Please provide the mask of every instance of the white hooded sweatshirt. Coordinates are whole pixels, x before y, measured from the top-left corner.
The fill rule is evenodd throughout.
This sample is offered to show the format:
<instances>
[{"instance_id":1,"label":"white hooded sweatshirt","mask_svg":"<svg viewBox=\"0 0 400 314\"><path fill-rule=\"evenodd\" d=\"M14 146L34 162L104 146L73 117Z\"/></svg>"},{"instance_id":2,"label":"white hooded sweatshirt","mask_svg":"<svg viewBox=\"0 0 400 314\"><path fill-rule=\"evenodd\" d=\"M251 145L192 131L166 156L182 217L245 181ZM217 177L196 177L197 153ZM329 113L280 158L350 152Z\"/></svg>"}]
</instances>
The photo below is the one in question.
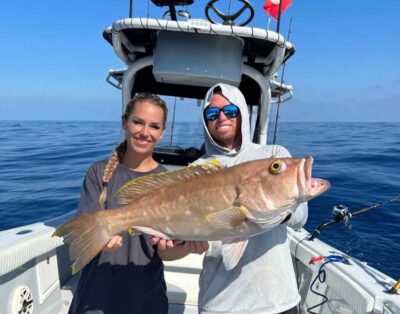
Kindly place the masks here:
<instances>
[{"instance_id":1,"label":"white hooded sweatshirt","mask_svg":"<svg viewBox=\"0 0 400 314\"><path fill-rule=\"evenodd\" d=\"M199 312L204 314L247 313L280 313L295 307L300 301L287 235L287 223L284 223L262 234L250 238L244 253L238 264L231 270L227 271L222 260L221 250L222 246L220 241L210 242L210 247L205 256L203 263L203 269L200 277ZM248 109L243 95L238 88L225 84L217 84L208 90L203 106L203 110L209 105L214 89L218 86L222 91L223 96L240 108L242 120L241 126L242 142L240 148L230 150L220 146L213 140L208 131L203 116L206 154L194 163L198 163L214 159L229 167L246 161L267 158L272 156L289 157L289 153L284 147L277 145L260 145L251 142ZM294 212L288 222L290 226L297 228L303 226L307 220L308 210L306 203L302 203Z\"/></svg>"}]
</instances>

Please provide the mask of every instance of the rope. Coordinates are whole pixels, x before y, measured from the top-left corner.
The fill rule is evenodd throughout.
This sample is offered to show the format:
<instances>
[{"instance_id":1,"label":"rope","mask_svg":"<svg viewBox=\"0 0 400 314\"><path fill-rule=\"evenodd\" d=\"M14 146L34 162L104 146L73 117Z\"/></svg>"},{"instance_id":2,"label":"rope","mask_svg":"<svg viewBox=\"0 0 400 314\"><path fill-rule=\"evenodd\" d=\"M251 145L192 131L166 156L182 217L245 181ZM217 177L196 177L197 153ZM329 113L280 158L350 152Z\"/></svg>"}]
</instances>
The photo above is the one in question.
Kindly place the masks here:
<instances>
[{"instance_id":1,"label":"rope","mask_svg":"<svg viewBox=\"0 0 400 314\"><path fill-rule=\"evenodd\" d=\"M324 268L327 264L335 262L340 262L346 264L350 264L346 257L335 255L330 255L322 258L326 261L320 266L320 267L317 275L312 282L310 286L310 291L319 296L323 299L323 301L307 309L307 312L311 314L317 314L320 312L313 312L312 310L323 305L323 304L327 303L329 299L326 295L322 294L315 290L314 289L313 287L317 280L321 283L324 283L326 279L326 273ZM322 257L317 257L312 259L311 259L310 263L313 263L313 259L317 260Z\"/></svg>"}]
</instances>

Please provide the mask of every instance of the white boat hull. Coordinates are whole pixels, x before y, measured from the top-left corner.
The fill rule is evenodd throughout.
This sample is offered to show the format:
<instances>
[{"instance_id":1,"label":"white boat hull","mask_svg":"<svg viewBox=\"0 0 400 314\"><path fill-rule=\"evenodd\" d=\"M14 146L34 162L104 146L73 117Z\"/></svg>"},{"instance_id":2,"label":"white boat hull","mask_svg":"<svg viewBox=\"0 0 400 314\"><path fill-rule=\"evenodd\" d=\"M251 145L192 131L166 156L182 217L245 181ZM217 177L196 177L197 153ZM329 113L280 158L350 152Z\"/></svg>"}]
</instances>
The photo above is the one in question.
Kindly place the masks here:
<instances>
[{"instance_id":1,"label":"white boat hull","mask_svg":"<svg viewBox=\"0 0 400 314\"><path fill-rule=\"evenodd\" d=\"M24 308L26 313L44 314L67 313L78 278L71 275L67 248L60 239L51 237L55 226L68 219L72 214L43 223L38 223L0 232L0 313L14 314ZM316 256L339 255L349 259L350 265L339 263L330 263L325 266L326 281L315 286L316 291L328 297L328 302L314 309L314 313L400 313L400 296L384 292L395 283L393 279L360 261L350 257L319 240L307 241L308 232L303 229L296 231L289 229L289 235L291 251L297 273L299 288L302 298L300 306L301 313L307 313L307 309L322 302L323 298L310 291L310 284L318 272L321 263L309 264L311 258ZM168 296L170 304L170 313L197 313L198 278L201 270L202 256L193 254L183 259L165 263L165 275L168 286Z\"/></svg>"}]
</instances>

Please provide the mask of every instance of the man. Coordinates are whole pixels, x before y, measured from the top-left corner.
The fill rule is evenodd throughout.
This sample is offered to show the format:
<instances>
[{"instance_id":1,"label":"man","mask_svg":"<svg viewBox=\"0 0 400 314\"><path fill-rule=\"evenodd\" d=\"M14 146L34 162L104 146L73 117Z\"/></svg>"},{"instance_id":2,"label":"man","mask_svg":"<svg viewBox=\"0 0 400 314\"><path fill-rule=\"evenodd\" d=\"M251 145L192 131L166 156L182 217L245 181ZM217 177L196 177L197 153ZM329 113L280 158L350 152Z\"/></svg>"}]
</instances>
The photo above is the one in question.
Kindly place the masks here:
<instances>
[{"instance_id":1,"label":"man","mask_svg":"<svg viewBox=\"0 0 400 314\"><path fill-rule=\"evenodd\" d=\"M200 276L199 312L204 314L219 313L282 313L295 311L300 300L287 237L287 225L297 228L303 226L307 220L308 208L306 204L301 204L292 215L288 222L283 223L269 231L251 238L238 265L228 272L223 264L221 252L222 245L220 241L211 242L203 262L203 270ZM229 167L246 161L265 158L273 156L286 157L290 156L289 152L282 146L272 145L263 146L251 142L248 109L243 95L237 88L226 84L218 84L209 89L203 105L203 119L205 134L205 146L206 154L195 163L199 163L214 159Z\"/></svg>"}]
</instances>

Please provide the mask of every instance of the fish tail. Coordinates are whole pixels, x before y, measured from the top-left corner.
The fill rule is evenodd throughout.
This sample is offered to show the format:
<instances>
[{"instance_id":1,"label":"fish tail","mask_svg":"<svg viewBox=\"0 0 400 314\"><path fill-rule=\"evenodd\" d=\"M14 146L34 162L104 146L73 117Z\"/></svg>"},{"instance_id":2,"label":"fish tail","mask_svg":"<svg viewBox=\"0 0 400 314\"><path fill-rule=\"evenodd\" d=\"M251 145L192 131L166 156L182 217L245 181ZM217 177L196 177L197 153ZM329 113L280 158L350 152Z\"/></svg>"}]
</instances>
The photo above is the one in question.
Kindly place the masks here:
<instances>
[{"instance_id":1,"label":"fish tail","mask_svg":"<svg viewBox=\"0 0 400 314\"><path fill-rule=\"evenodd\" d=\"M70 258L73 262L72 267L72 273L75 274L93 259L113 237L113 235L107 227L107 211L98 211L79 216L63 224L57 228L53 234L53 236L64 237L64 243L69 244L69 252Z\"/></svg>"}]
</instances>

